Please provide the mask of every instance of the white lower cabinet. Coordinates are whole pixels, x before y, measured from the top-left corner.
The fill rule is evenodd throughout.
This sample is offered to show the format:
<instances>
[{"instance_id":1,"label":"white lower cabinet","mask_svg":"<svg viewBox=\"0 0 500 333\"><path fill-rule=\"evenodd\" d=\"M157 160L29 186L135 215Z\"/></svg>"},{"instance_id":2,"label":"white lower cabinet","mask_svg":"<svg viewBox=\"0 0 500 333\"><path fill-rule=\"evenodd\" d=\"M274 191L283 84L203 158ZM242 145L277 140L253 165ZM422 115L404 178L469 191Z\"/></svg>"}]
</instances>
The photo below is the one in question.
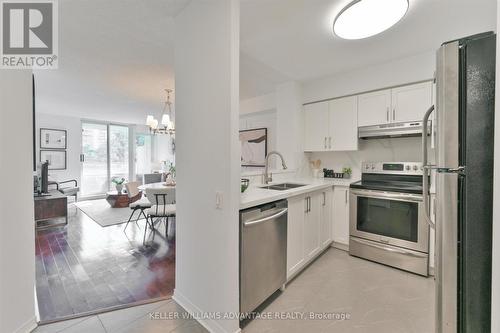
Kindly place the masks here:
<instances>
[{"instance_id":1,"label":"white lower cabinet","mask_svg":"<svg viewBox=\"0 0 500 333\"><path fill-rule=\"evenodd\" d=\"M288 218L287 241L287 279L289 279L301 270L308 262L312 260L324 250L331 243L332 192L332 187L326 189L309 193L302 195L293 197L288 199Z\"/></svg>"},{"instance_id":2,"label":"white lower cabinet","mask_svg":"<svg viewBox=\"0 0 500 333\"><path fill-rule=\"evenodd\" d=\"M319 253L320 249L319 235L320 221L320 194L316 192L315 193L307 194L305 198L306 202L306 206L304 222L304 242L305 252L304 254L306 261L312 258Z\"/></svg>"},{"instance_id":3,"label":"white lower cabinet","mask_svg":"<svg viewBox=\"0 0 500 333\"><path fill-rule=\"evenodd\" d=\"M296 196L288 199L288 215L287 238L287 279L288 279L301 269L305 263L304 248L304 220L306 207L305 196L301 195L302 196Z\"/></svg>"},{"instance_id":4,"label":"white lower cabinet","mask_svg":"<svg viewBox=\"0 0 500 333\"><path fill-rule=\"evenodd\" d=\"M339 186L335 186L333 193L333 229L332 234L334 243L342 244L347 246L349 242L349 187Z\"/></svg>"},{"instance_id":5,"label":"white lower cabinet","mask_svg":"<svg viewBox=\"0 0 500 333\"><path fill-rule=\"evenodd\" d=\"M332 241L332 224L333 192L333 188L329 188L322 191L321 194L320 222L320 247L325 248L323 247L329 246Z\"/></svg>"}]
</instances>

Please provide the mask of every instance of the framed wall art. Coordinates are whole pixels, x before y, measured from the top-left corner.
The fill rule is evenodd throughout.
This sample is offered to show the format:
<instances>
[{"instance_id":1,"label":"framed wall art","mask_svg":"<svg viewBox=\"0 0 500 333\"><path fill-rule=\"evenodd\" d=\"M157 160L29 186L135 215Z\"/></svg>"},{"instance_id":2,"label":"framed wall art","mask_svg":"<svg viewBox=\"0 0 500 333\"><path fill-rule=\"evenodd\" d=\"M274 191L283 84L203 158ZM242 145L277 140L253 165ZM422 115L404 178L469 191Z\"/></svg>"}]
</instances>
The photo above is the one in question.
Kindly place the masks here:
<instances>
[{"instance_id":1,"label":"framed wall art","mask_svg":"<svg viewBox=\"0 0 500 333\"><path fill-rule=\"evenodd\" d=\"M40 150L40 162L43 162L48 161L49 163L49 167L48 165L49 170L65 170L67 169L66 160L66 151L64 150Z\"/></svg>"},{"instance_id":2,"label":"framed wall art","mask_svg":"<svg viewBox=\"0 0 500 333\"><path fill-rule=\"evenodd\" d=\"M40 128L40 149L67 149L67 130L52 129L44 128Z\"/></svg>"},{"instance_id":3,"label":"framed wall art","mask_svg":"<svg viewBox=\"0 0 500 333\"><path fill-rule=\"evenodd\" d=\"M267 154L267 128L256 128L258 129L241 130L239 134L241 145L241 167L264 167Z\"/></svg>"}]
</instances>

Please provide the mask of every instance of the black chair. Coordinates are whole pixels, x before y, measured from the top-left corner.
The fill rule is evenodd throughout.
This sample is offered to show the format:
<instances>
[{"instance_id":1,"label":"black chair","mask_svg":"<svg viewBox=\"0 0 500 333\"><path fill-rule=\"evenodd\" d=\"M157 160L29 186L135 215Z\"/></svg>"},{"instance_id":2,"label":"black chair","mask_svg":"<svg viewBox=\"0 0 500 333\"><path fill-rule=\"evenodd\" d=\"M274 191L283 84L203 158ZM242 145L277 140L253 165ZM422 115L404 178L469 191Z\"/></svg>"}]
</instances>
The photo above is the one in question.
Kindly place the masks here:
<instances>
[{"instance_id":1,"label":"black chair","mask_svg":"<svg viewBox=\"0 0 500 333\"><path fill-rule=\"evenodd\" d=\"M148 227L153 231L153 239L156 232L156 225L165 222L165 237L168 238L168 230L170 218L176 216L175 193L175 189L164 188L166 189L146 189L146 195L153 205L145 211L147 216L143 240L143 246L145 242ZM167 198L170 193L172 198Z\"/></svg>"},{"instance_id":2,"label":"black chair","mask_svg":"<svg viewBox=\"0 0 500 333\"><path fill-rule=\"evenodd\" d=\"M129 218L123 231L125 232L135 213L135 212L139 211L138 215L134 222L138 225L137 223L142 214L147 221L147 217L144 211L153 205L148 200L142 198L138 200L129 204L129 206L132 212ZM141 194L141 192L138 188L140 182L134 181L136 182L129 182L125 183L125 186L129 199L135 198L137 196Z\"/></svg>"}]
</instances>

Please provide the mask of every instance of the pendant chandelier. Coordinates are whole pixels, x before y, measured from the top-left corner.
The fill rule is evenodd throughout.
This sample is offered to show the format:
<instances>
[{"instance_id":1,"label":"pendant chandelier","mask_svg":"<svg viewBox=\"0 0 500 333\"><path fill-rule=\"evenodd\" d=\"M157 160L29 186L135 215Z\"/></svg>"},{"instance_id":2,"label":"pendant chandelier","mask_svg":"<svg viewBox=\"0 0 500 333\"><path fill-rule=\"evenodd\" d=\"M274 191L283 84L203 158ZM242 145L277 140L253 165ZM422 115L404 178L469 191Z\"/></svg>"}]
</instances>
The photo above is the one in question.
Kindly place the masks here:
<instances>
[{"instance_id":1,"label":"pendant chandelier","mask_svg":"<svg viewBox=\"0 0 500 333\"><path fill-rule=\"evenodd\" d=\"M149 128L150 132L153 134L164 134L175 135L175 125L172 119L172 103L170 99L170 94L174 91L171 89L165 89L167 94L167 98L164 104L161 115L161 123L152 115L148 115L146 119L146 124ZM166 112L168 108L168 113Z\"/></svg>"}]
</instances>

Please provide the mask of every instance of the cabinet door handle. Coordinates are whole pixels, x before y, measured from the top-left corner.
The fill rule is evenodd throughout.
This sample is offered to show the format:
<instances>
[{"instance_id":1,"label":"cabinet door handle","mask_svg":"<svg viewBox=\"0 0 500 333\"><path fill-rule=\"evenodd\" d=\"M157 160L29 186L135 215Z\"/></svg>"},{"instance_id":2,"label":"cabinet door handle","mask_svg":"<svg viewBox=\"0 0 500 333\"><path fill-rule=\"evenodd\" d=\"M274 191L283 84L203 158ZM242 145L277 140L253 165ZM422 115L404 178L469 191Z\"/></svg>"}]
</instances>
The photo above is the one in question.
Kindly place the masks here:
<instances>
[{"instance_id":1,"label":"cabinet door handle","mask_svg":"<svg viewBox=\"0 0 500 333\"><path fill-rule=\"evenodd\" d=\"M324 137L324 147L326 150L327 146L327 137Z\"/></svg>"},{"instance_id":2,"label":"cabinet door handle","mask_svg":"<svg viewBox=\"0 0 500 333\"><path fill-rule=\"evenodd\" d=\"M331 141L331 137L329 137L329 148L331 149L332 148L331 143L332 139Z\"/></svg>"},{"instance_id":3,"label":"cabinet door handle","mask_svg":"<svg viewBox=\"0 0 500 333\"><path fill-rule=\"evenodd\" d=\"M311 212L311 197L308 197L308 212Z\"/></svg>"},{"instance_id":4,"label":"cabinet door handle","mask_svg":"<svg viewBox=\"0 0 500 333\"><path fill-rule=\"evenodd\" d=\"M326 206L326 192L323 192L323 206Z\"/></svg>"},{"instance_id":5,"label":"cabinet door handle","mask_svg":"<svg viewBox=\"0 0 500 333\"><path fill-rule=\"evenodd\" d=\"M305 197L305 206L306 204L305 211L303 212L308 213L308 197Z\"/></svg>"},{"instance_id":6,"label":"cabinet door handle","mask_svg":"<svg viewBox=\"0 0 500 333\"><path fill-rule=\"evenodd\" d=\"M395 122L396 118L396 111L394 107L393 112L393 119Z\"/></svg>"},{"instance_id":7,"label":"cabinet door handle","mask_svg":"<svg viewBox=\"0 0 500 333\"><path fill-rule=\"evenodd\" d=\"M390 119L389 118L390 110L389 112L389 107L387 107L386 110L386 119L388 123Z\"/></svg>"},{"instance_id":8,"label":"cabinet door handle","mask_svg":"<svg viewBox=\"0 0 500 333\"><path fill-rule=\"evenodd\" d=\"M345 204L349 203L348 202L348 196L347 193L348 195L348 190L345 190Z\"/></svg>"}]
</instances>

